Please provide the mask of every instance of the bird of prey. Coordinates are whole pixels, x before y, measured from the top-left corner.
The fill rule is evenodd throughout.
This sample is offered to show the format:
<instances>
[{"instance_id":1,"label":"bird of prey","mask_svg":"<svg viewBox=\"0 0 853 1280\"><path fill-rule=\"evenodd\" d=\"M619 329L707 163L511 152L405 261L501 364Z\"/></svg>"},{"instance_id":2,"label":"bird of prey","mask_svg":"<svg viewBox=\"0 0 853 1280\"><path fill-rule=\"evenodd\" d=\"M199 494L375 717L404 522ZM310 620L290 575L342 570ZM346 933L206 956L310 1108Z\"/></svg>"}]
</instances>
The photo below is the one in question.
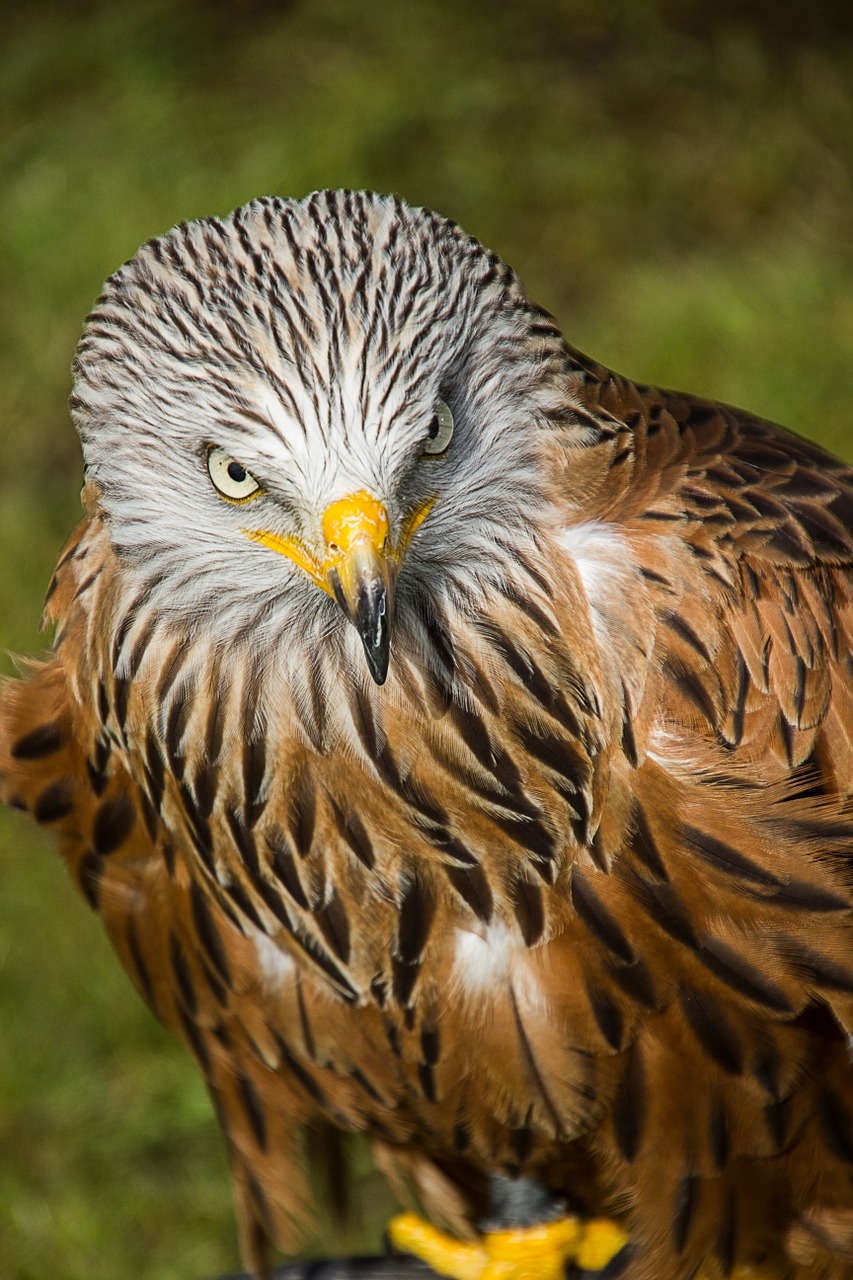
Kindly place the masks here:
<instances>
[{"instance_id":1,"label":"bird of prey","mask_svg":"<svg viewBox=\"0 0 853 1280\"><path fill-rule=\"evenodd\" d=\"M246 1261L261 1277L307 1207L299 1138L304 1127L363 1133L393 1184L415 1192L429 1222L404 1218L395 1236L451 1275L559 1275L566 1264L602 1267L617 1247L629 1280L839 1280L853 1276L853 471L818 447L738 409L630 382L575 351L507 265L448 220L389 196L328 190L297 201L268 197L154 238L109 279L78 345L71 407L85 455L84 516L61 556L46 601L55 650L0 691L2 796L54 831L71 871L150 1008L183 1038L202 1070L226 1135ZM522 1258L515 1271L498 1245L509 1235Z\"/></svg>"}]
</instances>

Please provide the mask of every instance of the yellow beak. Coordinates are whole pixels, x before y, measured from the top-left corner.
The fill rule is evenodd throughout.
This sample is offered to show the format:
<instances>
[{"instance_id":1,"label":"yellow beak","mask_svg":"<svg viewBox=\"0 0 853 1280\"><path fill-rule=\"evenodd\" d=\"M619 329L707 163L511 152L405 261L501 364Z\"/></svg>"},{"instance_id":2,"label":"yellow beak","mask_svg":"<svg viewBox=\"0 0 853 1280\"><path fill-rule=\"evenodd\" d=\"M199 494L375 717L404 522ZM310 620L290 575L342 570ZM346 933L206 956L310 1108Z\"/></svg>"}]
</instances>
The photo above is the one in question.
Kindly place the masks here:
<instances>
[{"instance_id":1,"label":"yellow beak","mask_svg":"<svg viewBox=\"0 0 853 1280\"><path fill-rule=\"evenodd\" d=\"M359 632L370 672L377 685L384 683L387 675L390 647L390 627L397 564L388 556L388 518L384 506L364 490L330 504L322 516L322 527L326 552L322 571L339 606Z\"/></svg>"},{"instance_id":2,"label":"yellow beak","mask_svg":"<svg viewBox=\"0 0 853 1280\"><path fill-rule=\"evenodd\" d=\"M388 668L395 585L398 567L413 535L432 509L436 497L427 498L412 511L401 532L397 546L392 548L389 543L389 521L384 505L366 491L360 490L330 504L321 519L325 551L322 563L297 539L262 530L242 530L250 539L288 557L303 569L319 587L333 597L349 620L359 632L370 672L377 685L385 682Z\"/></svg>"}]
</instances>

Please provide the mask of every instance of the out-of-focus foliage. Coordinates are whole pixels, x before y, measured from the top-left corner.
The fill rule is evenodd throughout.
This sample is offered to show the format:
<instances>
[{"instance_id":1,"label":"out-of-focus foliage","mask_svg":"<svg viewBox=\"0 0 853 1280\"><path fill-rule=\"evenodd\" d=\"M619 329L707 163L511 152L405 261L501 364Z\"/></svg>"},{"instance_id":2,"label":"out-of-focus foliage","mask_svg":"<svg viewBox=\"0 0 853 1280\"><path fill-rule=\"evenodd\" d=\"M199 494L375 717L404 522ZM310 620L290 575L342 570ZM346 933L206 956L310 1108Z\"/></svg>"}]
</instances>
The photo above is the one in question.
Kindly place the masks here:
<instances>
[{"instance_id":1,"label":"out-of-focus foliage","mask_svg":"<svg viewBox=\"0 0 853 1280\"><path fill-rule=\"evenodd\" d=\"M808 16L767 0L667 0L399 0L380 5L341 0L41 0L6 0L0 49L0 426L0 648L33 652L41 597L60 543L76 517L81 463L65 409L73 345L102 280L146 238L183 219L221 211L263 192L297 195L324 184L389 188L456 218L519 269L534 296L557 314L570 341L626 373L738 402L853 455L848 425L853 383L853 10L826 0ZM236 1265L225 1164L203 1089L187 1057L148 1017L45 840L8 813L0 818L0 1277L4 1280L196 1279ZM370 1175L355 1196L364 1223L344 1243L377 1241L380 1195Z\"/></svg>"}]
</instances>

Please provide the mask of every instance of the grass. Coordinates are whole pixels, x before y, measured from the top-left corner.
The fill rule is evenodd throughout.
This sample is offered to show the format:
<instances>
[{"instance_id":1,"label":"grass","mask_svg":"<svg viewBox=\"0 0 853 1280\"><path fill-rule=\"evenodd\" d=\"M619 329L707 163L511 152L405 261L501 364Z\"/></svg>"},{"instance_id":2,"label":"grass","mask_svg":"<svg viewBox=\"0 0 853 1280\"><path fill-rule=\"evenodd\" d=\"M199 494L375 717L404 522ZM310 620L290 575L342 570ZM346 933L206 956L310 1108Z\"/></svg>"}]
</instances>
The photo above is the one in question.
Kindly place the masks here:
<instances>
[{"instance_id":1,"label":"grass","mask_svg":"<svg viewBox=\"0 0 853 1280\"><path fill-rule=\"evenodd\" d=\"M775 418L853 458L849 416L853 395L853 98L853 26L843 7L826 4L805 35L774 6L577 0L407 0L377 7L336 0L154 0L21 3L5 13L0 88L5 110L0 146L0 401L5 466L0 467L0 650L34 652L41 597L59 546L76 518L81 463L65 408L72 355L82 321L105 277L145 239L181 219L226 210L258 193L300 194L322 184L388 188L451 215L517 267L534 296L557 314L571 342L627 373L717 396ZM9 813L0 815L0 1277L4 1280L106 1280L132 1272L149 1280L197 1280L237 1265L225 1162L203 1090L184 1052L151 1020L119 970L95 920L75 896L46 840ZM376 1183L368 1178L361 1201L376 1199ZM361 1239L377 1239L376 1214Z\"/></svg>"}]
</instances>

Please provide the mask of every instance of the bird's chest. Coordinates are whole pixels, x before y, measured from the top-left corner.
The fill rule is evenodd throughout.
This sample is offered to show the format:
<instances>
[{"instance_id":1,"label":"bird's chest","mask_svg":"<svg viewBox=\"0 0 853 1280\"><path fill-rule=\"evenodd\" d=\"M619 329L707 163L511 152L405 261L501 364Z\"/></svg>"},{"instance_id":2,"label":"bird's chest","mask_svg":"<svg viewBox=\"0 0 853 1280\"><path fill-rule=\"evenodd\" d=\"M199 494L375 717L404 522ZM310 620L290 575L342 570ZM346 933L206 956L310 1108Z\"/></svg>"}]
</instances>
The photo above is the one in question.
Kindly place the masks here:
<instances>
[{"instance_id":1,"label":"bird's chest","mask_svg":"<svg viewBox=\"0 0 853 1280\"><path fill-rule=\"evenodd\" d=\"M433 1136L443 1151L468 1142L502 1150L509 1166L533 1128L546 1145L549 1134L578 1132L590 1123L593 1065L582 1039L565 1024L572 1014L564 999L560 1026L553 1021L549 987L549 940L566 935L570 855L580 836L584 806L567 801L568 771L574 768L579 788L585 775L578 751L565 763L559 786L495 735L489 726L451 709L447 718L416 733L384 733L372 752L316 751L295 740L272 758L258 743L243 743L209 787L198 764L167 780L164 816L177 835L192 875L205 886L252 945L259 1001L293 1057L315 1074L324 1097L333 1081L337 1112L355 1122L391 1126L398 1141L416 1129ZM544 1086L539 1078L554 1071L558 1083Z\"/></svg>"},{"instance_id":2,"label":"bird's chest","mask_svg":"<svg viewBox=\"0 0 853 1280\"><path fill-rule=\"evenodd\" d=\"M203 890L225 929L242 939L240 971L249 970L254 1042L260 1015L307 1069L367 1083L366 1095L335 1107L343 1115L374 1108L413 1118L442 1104L444 1117L478 1110L501 1131L576 1132L590 1117L589 1012L574 1013L576 983L569 965L560 998L552 998L549 954L556 938L569 956L574 928L569 887L574 862L588 845L603 805L606 758L596 712L600 699L574 664L573 647L534 637L520 616L511 634L496 627L484 632L490 647L455 629L457 683L450 687L424 667L399 661L381 694L350 681L309 689L296 669L267 696L254 649L246 661L150 648L134 681L114 688L107 672L107 697L123 712L109 717L132 773L193 882Z\"/></svg>"},{"instance_id":3,"label":"bird's chest","mask_svg":"<svg viewBox=\"0 0 853 1280\"><path fill-rule=\"evenodd\" d=\"M192 873L239 928L264 937L332 998L354 1005L409 1009L415 1000L447 1000L471 972L485 974L498 990L507 970L563 930L572 862L588 844L601 812L606 774L595 692L575 669L572 647L525 633L521 616L512 635L495 627L470 636L461 624L453 631L455 683L441 683L434 667L400 657L381 691L328 671L319 686L309 686L305 664L285 669L272 687L255 651L226 663L220 651L162 651L151 644L133 682L105 678L107 696L123 713L110 715L130 769Z\"/></svg>"},{"instance_id":4,"label":"bird's chest","mask_svg":"<svg viewBox=\"0 0 853 1280\"><path fill-rule=\"evenodd\" d=\"M335 998L360 1006L390 1002L405 1010L420 993L443 983L445 999L457 972L470 968L466 938L486 939L488 956L527 955L562 929L572 862L590 843L600 819L607 787L609 726L603 725L589 630L574 595L548 604L561 624L506 600L494 617L453 618L436 640L402 633L386 686L379 690L354 672L341 654L313 653L307 662L282 651L266 656L249 639L229 653L199 638L186 645L156 629L135 640L144 620L120 627L99 658L106 730L187 867L238 927L266 938ZM115 655L130 646L132 676L117 675ZM115 605L116 618L137 615Z\"/></svg>"},{"instance_id":5,"label":"bird's chest","mask_svg":"<svg viewBox=\"0 0 853 1280\"><path fill-rule=\"evenodd\" d=\"M425 734L416 742L386 738L370 766L348 752L317 753L294 742L271 763L260 743L243 743L240 756L210 780L202 766L168 778L162 809L192 868L240 922L273 942L337 997L356 1004L392 1002L405 1009L425 967L434 973L465 963L465 937L501 937L501 945L487 944L488 965L499 970L508 945L529 948L540 940L547 927L547 902L559 878L564 847L533 792L511 791L491 778L492 798L484 794L487 785L452 755L438 734Z\"/></svg>"}]
</instances>

